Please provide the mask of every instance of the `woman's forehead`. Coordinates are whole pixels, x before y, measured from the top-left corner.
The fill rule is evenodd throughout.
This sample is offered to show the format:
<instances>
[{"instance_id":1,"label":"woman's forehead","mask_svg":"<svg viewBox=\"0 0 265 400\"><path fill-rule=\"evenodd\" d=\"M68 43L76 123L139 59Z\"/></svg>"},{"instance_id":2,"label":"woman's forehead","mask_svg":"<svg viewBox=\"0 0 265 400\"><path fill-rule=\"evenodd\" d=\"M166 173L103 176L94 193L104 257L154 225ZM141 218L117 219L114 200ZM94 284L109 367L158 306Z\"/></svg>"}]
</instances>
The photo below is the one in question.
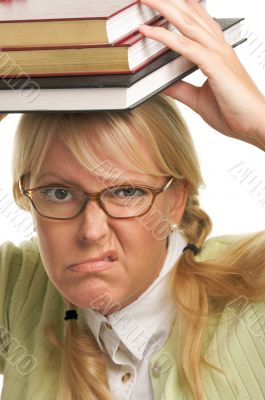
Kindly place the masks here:
<instances>
[{"instance_id":1,"label":"woman's forehead","mask_svg":"<svg viewBox=\"0 0 265 400\"><path fill-rule=\"evenodd\" d=\"M31 176L33 181L40 184L58 179L63 183L70 185L81 185L85 182L94 178L98 181L108 185L125 184L134 183L151 184L156 182L156 175L162 174L151 174L136 166L135 162L125 157L115 157L114 155L96 154L94 151L92 160L87 154L87 159L82 158L82 160L78 159L62 141L54 141L37 174L32 173ZM151 157L149 162L153 163Z\"/></svg>"},{"instance_id":2,"label":"woman's forehead","mask_svg":"<svg viewBox=\"0 0 265 400\"><path fill-rule=\"evenodd\" d=\"M136 176L140 178L144 175L161 175L150 151L141 143L139 143L139 153L135 157L131 154L122 151L120 147L114 148L106 143L106 146L97 146L97 143L94 139L91 143L87 138L85 145L74 146L71 148L69 143L65 143L60 137L53 140L41 166L40 170L43 173L52 168L53 170L67 172L72 170L79 174L82 169L90 172L93 176L99 176L106 180L113 180L127 176L128 178Z\"/></svg>"}]
</instances>

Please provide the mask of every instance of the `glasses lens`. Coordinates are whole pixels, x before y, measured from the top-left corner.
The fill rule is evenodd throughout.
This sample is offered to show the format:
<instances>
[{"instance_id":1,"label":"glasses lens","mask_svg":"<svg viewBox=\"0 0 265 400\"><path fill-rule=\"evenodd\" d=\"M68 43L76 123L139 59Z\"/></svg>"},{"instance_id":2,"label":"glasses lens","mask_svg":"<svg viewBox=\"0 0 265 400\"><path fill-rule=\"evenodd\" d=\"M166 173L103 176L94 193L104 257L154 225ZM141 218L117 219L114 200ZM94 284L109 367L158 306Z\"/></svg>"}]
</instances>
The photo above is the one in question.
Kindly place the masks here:
<instances>
[{"instance_id":1,"label":"glasses lens","mask_svg":"<svg viewBox=\"0 0 265 400\"><path fill-rule=\"evenodd\" d=\"M101 200L106 210L111 216L116 217L130 217L137 216L145 212L150 206L152 202L153 196L152 192L148 189L140 187L125 186L115 187L116 188L107 189L103 192L101 196Z\"/></svg>"},{"instance_id":2,"label":"glasses lens","mask_svg":"<svg viewBox=\"0 0 265 400\"><path fill-rule=\"evenodd\" d=\"M44 187L34 192L32 200L38 212L44 216L56 218L69 218L73 217L79 213L85 201L85 194L81 191L77 189L70 189L62 187Z\"/></svg>"}]
</instances>

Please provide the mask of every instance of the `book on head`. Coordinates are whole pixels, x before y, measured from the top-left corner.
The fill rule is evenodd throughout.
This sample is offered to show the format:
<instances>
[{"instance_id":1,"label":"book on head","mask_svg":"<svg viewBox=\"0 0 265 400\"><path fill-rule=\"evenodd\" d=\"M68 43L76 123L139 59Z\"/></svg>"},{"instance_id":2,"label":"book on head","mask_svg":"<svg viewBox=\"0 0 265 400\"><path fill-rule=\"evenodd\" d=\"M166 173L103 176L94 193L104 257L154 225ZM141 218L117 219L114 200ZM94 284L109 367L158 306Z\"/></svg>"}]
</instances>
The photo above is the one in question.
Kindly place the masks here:
<instances>
[{"instance_id":1,"label":"book on head","mask_svg":"<svg viewBox=\"0 0 265 400\"><path fill-rule=\"evenodd\" d=\"M33 78L25 77L0 79L0 112L64 111L71 112L101 110L116 110L131 109L197 69L196 65L173 51L169 51L152 62L134 74L75 76ZM243 30L242 18L217 19L221 26L227 42L234 47L243 42L242 34Z\"/></svg>"}]
</instances>

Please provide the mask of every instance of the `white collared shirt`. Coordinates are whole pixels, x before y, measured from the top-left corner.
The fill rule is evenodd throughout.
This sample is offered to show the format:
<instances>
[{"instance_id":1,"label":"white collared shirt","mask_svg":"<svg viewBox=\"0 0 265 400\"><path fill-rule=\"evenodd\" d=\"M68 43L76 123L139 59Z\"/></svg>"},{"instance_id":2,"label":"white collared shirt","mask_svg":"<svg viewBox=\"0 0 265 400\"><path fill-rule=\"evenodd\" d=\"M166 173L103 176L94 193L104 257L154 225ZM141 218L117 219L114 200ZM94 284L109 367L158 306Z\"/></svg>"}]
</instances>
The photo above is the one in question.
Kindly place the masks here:
<instances>
[{"instance_id":1,"label":"white collared shirt","mask_svg":"<svg viewBox=\"0 0 265 400\"><path fill-rule=\"evenodd\" d=\"M164 344L169 335L176 317L176 308L172 298L169 286L170 282L170 272L179 258L186 243L179 231L175 230L169 237L169 242L166 259L159 275L147 290L136 300L124 308L108 316L103 315L94 310L86 309L85 314L87 323L105 356L107 364L107 373L110 390L116 400L137 400L141 399L152 400L153 394L149 372L149 357Z\"/></svg>"}]
</instances>

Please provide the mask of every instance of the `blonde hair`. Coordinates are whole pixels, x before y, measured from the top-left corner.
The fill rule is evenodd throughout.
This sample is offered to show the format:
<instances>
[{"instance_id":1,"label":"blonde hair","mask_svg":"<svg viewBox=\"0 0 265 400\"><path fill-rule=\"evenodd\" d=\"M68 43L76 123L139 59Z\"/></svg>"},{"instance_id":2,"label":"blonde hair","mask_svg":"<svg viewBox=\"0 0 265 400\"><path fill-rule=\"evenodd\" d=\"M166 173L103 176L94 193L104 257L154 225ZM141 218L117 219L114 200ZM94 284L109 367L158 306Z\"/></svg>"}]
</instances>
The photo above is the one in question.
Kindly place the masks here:
<instances>
[{"instance_id":1,"label":"blonde hair","mask_svg":"<svg viewBox=\"0 0 265 400\"><path fill-rule=\"evenodd\" d=\"M188 128L174 102L167 97L158 95L131 111L126 111L83 113L40 113L23 115L17 130L14 147L13 160L13 192L16 204L29 211L29 203L20 193L18 183L20 176L38 172L52 142L56 137L61 139L85 168L92 169L99 176L102 172L98 166L102 160L102 155L107 160L115 159L140 171L158 176L173 176L177 179L186 179L189 192L186 206L180 228L187 241L201 248L211 230L211 222L209 216L199 207L198 190L203 183L195 150ZM264 233L260 233L244 236L224 254L213 260L203 261L196 259L191 251L185 251L175 266L172 290L178 312L178 328L176 339L178 350L177 365L183 390L195 400L203 400L203 388L200 370L202 363L212 367L202 355L202 338L208 315L214 312L220 312L227 302L242 295L253 301L259 301L263 296L265 285L264 262L265 256ZM68 321L63 343L53 341L61 354L61 366L57 400L80 400L95 399L108 400L112 398L107 383L105 362L100 356L100 350L92 336L79 333L77 321ZM157 168L150 165L139 150L139 139L148 149ZM113 170L107 168L104 172L113 175ZM66 303L67 308L75 306ZM53 340L51 331L48 336Z\"/></svg>"}]
</instances>

